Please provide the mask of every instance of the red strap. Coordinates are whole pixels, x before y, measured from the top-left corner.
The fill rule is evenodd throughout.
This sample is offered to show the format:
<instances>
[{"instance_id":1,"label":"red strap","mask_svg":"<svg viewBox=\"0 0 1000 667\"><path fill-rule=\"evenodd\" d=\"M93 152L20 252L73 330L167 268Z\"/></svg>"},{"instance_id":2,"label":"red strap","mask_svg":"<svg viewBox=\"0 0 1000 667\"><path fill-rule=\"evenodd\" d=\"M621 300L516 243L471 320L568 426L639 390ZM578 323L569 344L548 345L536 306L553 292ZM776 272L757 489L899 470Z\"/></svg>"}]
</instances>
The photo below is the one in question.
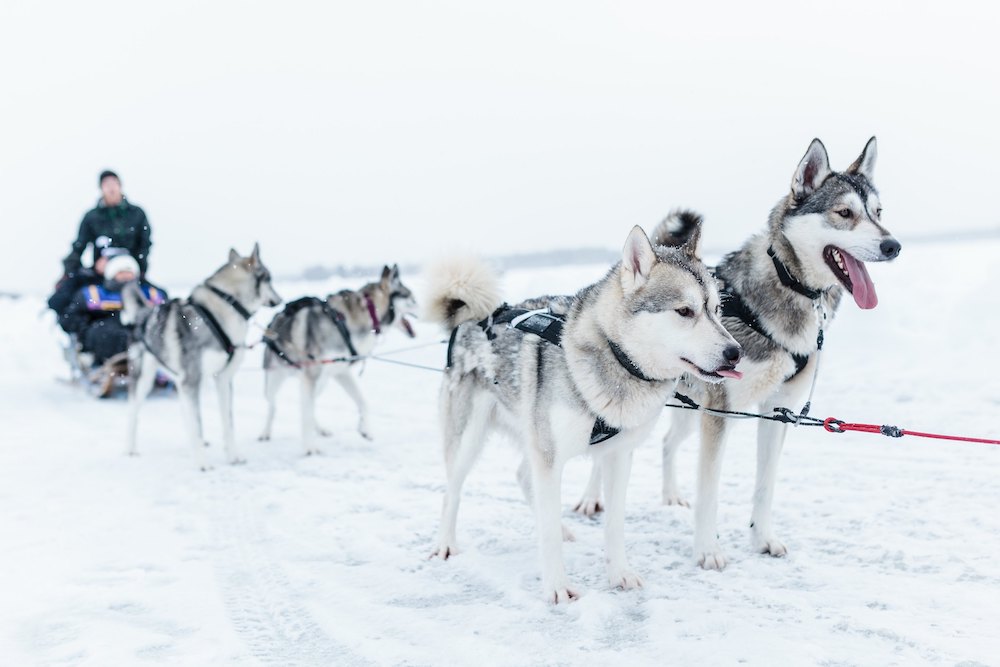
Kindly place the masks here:
<instances>
[{"instance_id":1,"label":"red strap","mask_svg":"<svg viewBox=\"0 0 1000 667\"><path fill-rule=\"evenodd\" d=\"M928 438L977 443L1000 445L1000 440L947 435L929 433L906 430L891 426L882 426L874 424L846 423L832 417L824 420L823 427L830 433L842 433L848 431L855 431L864 433L881 434L892 437L901 437L905 435Z\"/></svg>"}]
</instances>

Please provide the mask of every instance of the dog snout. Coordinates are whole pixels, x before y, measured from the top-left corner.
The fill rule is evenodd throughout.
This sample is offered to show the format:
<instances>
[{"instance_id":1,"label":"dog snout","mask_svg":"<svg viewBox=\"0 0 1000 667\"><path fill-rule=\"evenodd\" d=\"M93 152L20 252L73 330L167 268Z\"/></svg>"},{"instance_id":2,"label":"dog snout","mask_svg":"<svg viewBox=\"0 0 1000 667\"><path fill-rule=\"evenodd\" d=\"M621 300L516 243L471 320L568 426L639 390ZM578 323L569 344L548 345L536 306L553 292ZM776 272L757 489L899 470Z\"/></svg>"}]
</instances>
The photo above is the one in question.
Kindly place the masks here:
<instances>
[{"instance_id":1,"label":"dog snout","mask_svg":"<svg viewBox=\"0 0 1000 667\"><path fill-rule=\"evenodd\" d=\"M726 347L723 351L723 356L725 360L735 366L740 360L742 351L740 346L737 343Z\"/></svg>"},{"instance_id":2,"label":"dog snout","mask_svg":"<svg viewBox=\"0 0 1000 667\"><path fill-rule=\"evenodd\" d=\"M894 259L899 253L901 249L901 244L893 238L889 238L882 241L880 245L880 249L884 257L889 260Z\"/></svg>"}]
</instances>

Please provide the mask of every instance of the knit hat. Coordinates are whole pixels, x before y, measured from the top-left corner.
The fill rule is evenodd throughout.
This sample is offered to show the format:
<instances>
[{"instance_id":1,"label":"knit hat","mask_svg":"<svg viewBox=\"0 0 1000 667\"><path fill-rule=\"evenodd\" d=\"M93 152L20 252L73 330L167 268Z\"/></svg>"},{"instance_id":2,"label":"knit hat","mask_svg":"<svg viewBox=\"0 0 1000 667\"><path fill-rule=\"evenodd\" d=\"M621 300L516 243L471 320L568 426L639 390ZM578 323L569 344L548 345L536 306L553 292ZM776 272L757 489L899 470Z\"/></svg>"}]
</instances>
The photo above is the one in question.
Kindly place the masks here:
<instances>
[{"instance_id":1,"label":"knit hat","mask_svg":"<svg viewBox=\"0 0 1000 667\"><path fill-rule=\"evenodd\" d=\"M136 260L128 254L120 254L112 257L108 260L104 268L104 276L109 279L113 279L117 274L127 270L137 277L139 274L139 266Z\"/></svg>"},{"instance_id":2,"label":"knit hat","mask_svg":"<svg viewBox=\"0 0 1000 667\"><path fill-rule=\"evenodd\" d=\"M106 236L98 237L97 244L100 245L101 238L105 241L100 250L100 256L110 259L115 256L122 255L126 255L130 254L127 248L113 247L109 245L110 241Z\"/></svg>"},{"instance_id":3,"label":"knit hat","mask_svg":"<svg viewBox=\"0 0 1000 667\"><path fill-rule=\"evenodd\" d=\"M114 171L110 170L105 170L100 173L99 179L99 186L102 184L105 178L112 177L120 182L120 178Z\"/></svg>"}]
</instances>

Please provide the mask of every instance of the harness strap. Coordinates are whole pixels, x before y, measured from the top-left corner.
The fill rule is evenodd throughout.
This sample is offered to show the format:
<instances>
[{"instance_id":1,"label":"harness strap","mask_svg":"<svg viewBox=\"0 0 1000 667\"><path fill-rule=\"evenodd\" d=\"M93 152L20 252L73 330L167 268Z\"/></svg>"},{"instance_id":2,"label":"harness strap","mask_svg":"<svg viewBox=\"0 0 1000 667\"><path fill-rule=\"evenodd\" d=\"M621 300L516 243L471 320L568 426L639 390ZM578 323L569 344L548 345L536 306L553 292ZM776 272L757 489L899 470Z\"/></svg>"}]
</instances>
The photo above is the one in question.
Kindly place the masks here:
<instances>
[{"instance_id":1,"label":"harness strap","mask_svg":"<svg viewBox=\"0 0 1000 667\"><path fill-rule=\"evenodd\" d=\"M246 320L250 320L252 315L236 298L211 284L205 283L203 285L226 302L238 313Z\"/></svg>"},{"instance_id":2,"label":"harness strap","mask_svg":"<svg viewBox=\"0 0 1000 667\"><path fill-rule=\"evenodd\" d=\"M548 309L530 310L513 308L504 303L488 317L477 323L491 342L498 336L491 330L493 326L499 324L507 324L509 328L536 335L551 344L561 347L561 337L565 321L564 317L553 313ZM620 433L620 429L606 423L601 416L596 415L589 442L590 445L600 444ZM448 341L446 368L451 368L453 364L453 350L459 327L454 327ZM636 375L641 379L653 381L640 375ZM615 345L609 341L614 352ZM620 353L630 362L624 352ZM619 359L623 366L628 367Z\"/></svg>"},{"instance_id":3,"label":"harness strap","mask_svg":"<svg viewBox=\"0 0 1000 667\"><path fill-rule=\"evenodd\" d=\"M355 358L359 356L357 351L352 341L350 332L346 325L346 317L339 311L331 307L326 300L315 297L304 297L287 304L283 312L287 317L292 317L305 307L312 305L318 305L335 325L343 339L351 358ZM293 361L279 346L275 337L265 334L262 339L266 346L280 359L292 367L301 368L302 363Z\"/></svg>"},{"instance_id":4,"label":"harness strap","mask_svg":"<svg viewBox=\"0 0 1000 667\"><path fill-rule=\"evenodd\" d=\"M822 294L822 290L818 290L807 287L791 274L786 267L777 256L772 246L770 246L767 251L773 262L780 281L783 285L804 296L812 300L818 299Z\"/></svg>"},{"instance_id":5,"label":"harness strap","mask_svg":"<svg viewBox=\"0 0 1000 667\"><path fill-rule=\"evenodd\" d=\"M804 355L790 351L780 343L776 341L759 320L759 318L749 307L739 294L729 286L725 286L721 292L722 296L722 317L735 317L753 331L766 338L773 344L783 350L791 356L795 364L795 373L785 378L785 382L791 381L802 372L808 363L810 355ZM823 334L821 328L819 340L821 344Z\"/></svg>"},{"instance_id":6,"label":"harness strap","mask_svg":"<svg viewBox=\"0 0 1000 667\"><path fill-rule=\"evenodd\" d=\"M621 347L609 339L609 346L615 358L619 363L623 367L633 376L640 380L647 382L658 382L660 381L645 375L638 366L624 351Z\"/></svg>"},{"instance_id":7,"label":"harness strap","mask_svg":"<svg viewBox=\"0 0 1000 667\"><path fill-rule=\"evenodd\" d=\"M232 361L236 348L217 320L208 309L189 298L188 303L199 315L205 322L209 329Z\"/></svg>"},{"instance_id":8,"label":"harness strap","mask_svg":"<svg viewBox=\"0 0 1000 667\"><path fill-rule=\"evenodd\" d=\"M373 329L376 334L381 334L381 323L379 318L373 301L369 295L365 293L364 298L368 312L372 321Z\"/></svg>"}]
</instances>

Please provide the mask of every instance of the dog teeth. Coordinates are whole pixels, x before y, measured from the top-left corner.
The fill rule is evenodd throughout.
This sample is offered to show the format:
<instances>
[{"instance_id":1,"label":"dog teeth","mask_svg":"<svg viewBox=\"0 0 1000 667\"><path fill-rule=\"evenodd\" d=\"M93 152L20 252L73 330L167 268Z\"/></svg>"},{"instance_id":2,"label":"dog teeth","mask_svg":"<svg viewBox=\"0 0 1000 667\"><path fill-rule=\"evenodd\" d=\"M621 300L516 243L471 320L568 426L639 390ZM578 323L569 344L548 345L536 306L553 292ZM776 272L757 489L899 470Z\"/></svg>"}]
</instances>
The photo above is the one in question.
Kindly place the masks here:
<instances>
[{"instance_id":1,"label":"dog teeth","mask_svg":"<svg viewBox=\"0 0 1000 667\"><path fill-rule=\"evenodd\" d=\"M846 271L846 268L841 254L838 250L834 249L831 254L837 265L840 269Z\"/></svg>"}]
</instances>

